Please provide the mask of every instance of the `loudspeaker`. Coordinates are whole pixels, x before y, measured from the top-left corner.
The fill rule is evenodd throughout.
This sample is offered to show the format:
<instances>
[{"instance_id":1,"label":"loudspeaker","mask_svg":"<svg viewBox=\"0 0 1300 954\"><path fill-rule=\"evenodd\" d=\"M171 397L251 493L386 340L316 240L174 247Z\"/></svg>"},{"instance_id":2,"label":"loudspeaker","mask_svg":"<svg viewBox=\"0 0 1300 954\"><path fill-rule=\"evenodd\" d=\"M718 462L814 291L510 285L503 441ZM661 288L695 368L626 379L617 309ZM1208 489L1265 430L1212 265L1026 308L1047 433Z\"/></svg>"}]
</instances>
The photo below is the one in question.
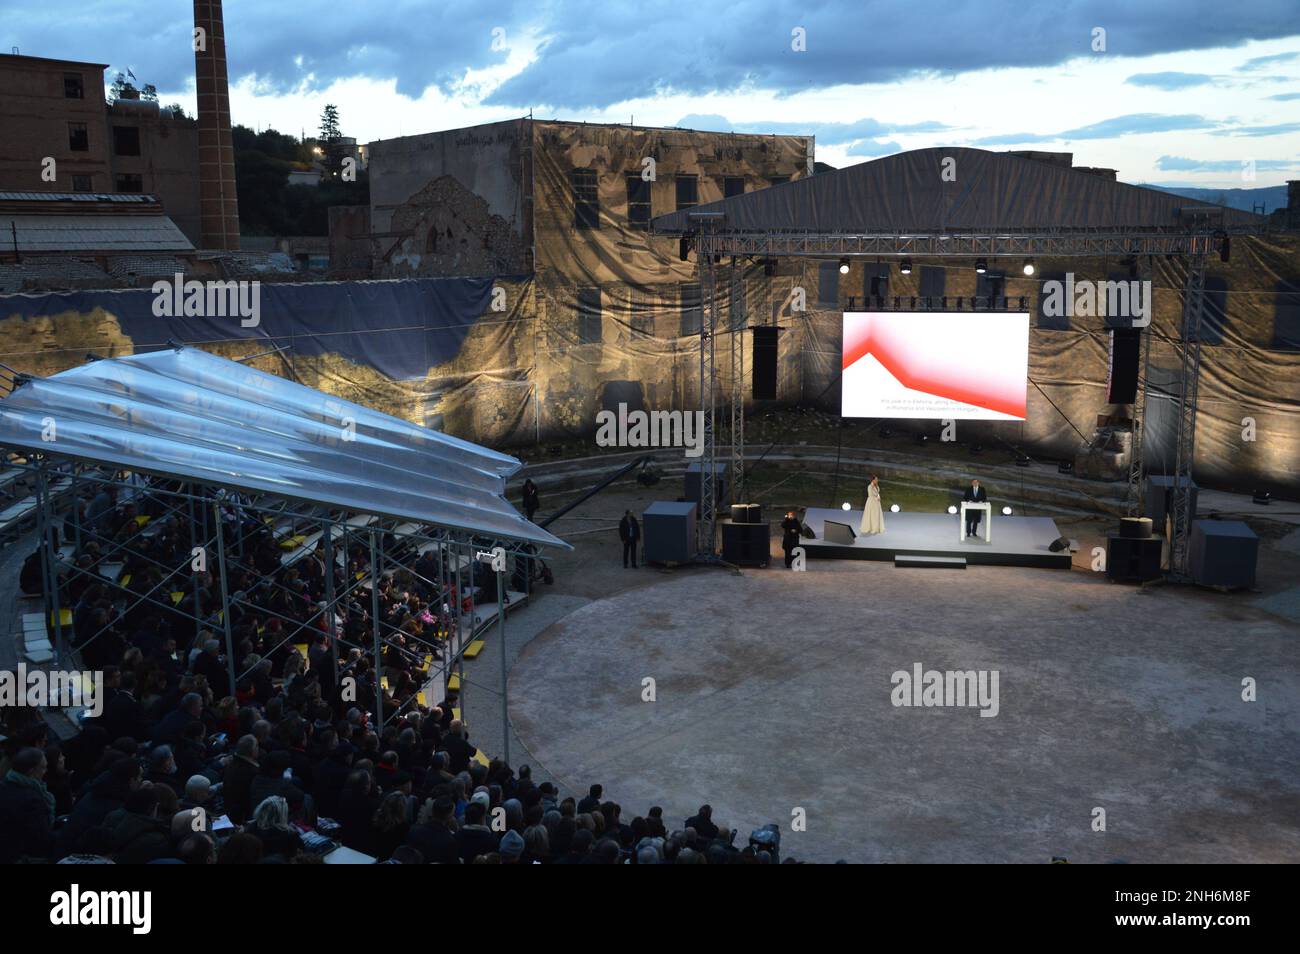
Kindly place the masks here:
<instances>
[{"instance_id":1,"label":"loudspeaker","mask_svg":"<svg viewBox=\"0 0 1300 954\"><path fill-rule=\"evenodd\" d=\"M854 544L856 535L854 531L849 525L827 520L824 524L823 536L826 542L850 546Z\"/></svg>"},{"instance_id":2,"label":"loudspeaker","mask_svg":"<svg viewBox=\"0 0 1300 954\"><path fill-rule=\"evenodd\" d=\"M643 558L646 563L684 563L693 559L696 553L695 545L697 504L690 502L671 502L659 501L651 504L642 515L643 545Z\"/></svg>"},{"instance_id":3,"label":"loudspeaker","mask_svg":"<svg viewBox=\"0 0 1300 954\"><path fill-rule=\"evenodd\" d=\"M766 523L742 523L723 521L721 525L722 531L722 557L725 562L737 565L764 566L770 562L770 543L771 527Z\"/></svg>"},{"instance_id":4,"label":"loudspeaker","mask_svg":"<svg viewBox=\"0 0 1300 954\"><path fill-rule=\"evenodd\" d=\"M1155 525L1163 535L1167 520L1172 516L1170 504L1174 477L1164 475L1149 475L1147 479L1145 507L1145 512L1153 521ZM1189 520L1195 521L1197 508L1198 486L1188 478L1183 483L1190 493L1189 506Z\"/></svg>"},{"instance_id":5,"label":"loudspeaker","mask_svg":"<svg viewBox=\"0 0 1300 954\"><path fill-rule=\"evenodd\" d=\"M762 522L761 505L755 504L733 504L730 509L732 522L743 524L756 524Z\"/></svg>"},{"instance_id":6,"label":"loudspeaker","mask_svg":"<svg viewBox=\"0 0 1300 954\"><path fill-rule=\"evenodd\" d=\"M1152 537L1153 520L1148 517L1124 517L1120 519L1119 536L1134 539L1143 539Z\"/></svg>"},{"instance_id":7,"label":"loudspeaker","mask_svg":"<svg viewBox=\"0 0 1300 954\"><path fill-rule=\"evenodd\" d=\"M1190 573L1196 583L1216 586L1253 588L1255 584L1259 540L1255 533L1242 521L1199 520L1193 523L1188 552Z\"/></svg>"},{"instance_id":8,"label":"loudspeaker","mask_svg":"<svg viewBox=\"0 0 1300 954\"><path fill-rule=\"evenodd\" d=\"M777 379L778 327L752 327L753 339L752 372L752 397L757 400L774 400L777 396Z\"/></svg>"},{"instance_id":9,"label":"loudspeaker","mask_svg":"<svg viewBox=\"0 0 1300 954\"><path fill-rule=\"evenodd\" d=\"M1054 553L1068 550L1070 546L1070 539L1064 536L1061 536L1049 545L1049 550Z\"/></svg>"},{"instance_id":10,"label":"loudspeaker","mask_svg":"<svg viewBox=\"0 0 1300 954\"><path fill-rule=\"evenodd\" d=\"M1159 578L1161 574L1162 539L1156 537L1140 538L1109 536L1107 542L1107 576L1115 580L1143 582Z\"/></svg>"},{"instance_id":11,"label":"loudspeaker","mask_svg":"<svg viewBox=\"0 0 1300 954\"><path fill-rule=\"evenodd\" d=\"M1130 404L1135 402L1138 380L1140 352L1140 330L1132 328L1115 328L1110 330L1110 347L1107 401L1112 404Z\"/></svg>"}]
</instances>

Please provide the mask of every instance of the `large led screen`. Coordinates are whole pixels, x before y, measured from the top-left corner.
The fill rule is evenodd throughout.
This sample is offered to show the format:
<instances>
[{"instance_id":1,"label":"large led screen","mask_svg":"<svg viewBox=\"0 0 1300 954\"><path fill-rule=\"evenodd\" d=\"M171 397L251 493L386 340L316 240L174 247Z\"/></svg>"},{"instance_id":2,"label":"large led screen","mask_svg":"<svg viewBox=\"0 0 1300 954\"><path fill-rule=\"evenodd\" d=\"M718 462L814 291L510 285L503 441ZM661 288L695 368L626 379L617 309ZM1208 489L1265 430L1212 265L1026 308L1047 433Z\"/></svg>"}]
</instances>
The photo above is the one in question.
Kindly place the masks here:
<instances>
[{"instance_id":1,"label":"large led screen","mask_svg":"<svg viewBox=\"0 0 1300 954\"><path fill-rule=\"evenodd\" d=\"M848 417L936 419L1025 420L1029 321L1028 313L845 312L843 320L842 391L842 415Z\"/></svg>"}]
</instances>

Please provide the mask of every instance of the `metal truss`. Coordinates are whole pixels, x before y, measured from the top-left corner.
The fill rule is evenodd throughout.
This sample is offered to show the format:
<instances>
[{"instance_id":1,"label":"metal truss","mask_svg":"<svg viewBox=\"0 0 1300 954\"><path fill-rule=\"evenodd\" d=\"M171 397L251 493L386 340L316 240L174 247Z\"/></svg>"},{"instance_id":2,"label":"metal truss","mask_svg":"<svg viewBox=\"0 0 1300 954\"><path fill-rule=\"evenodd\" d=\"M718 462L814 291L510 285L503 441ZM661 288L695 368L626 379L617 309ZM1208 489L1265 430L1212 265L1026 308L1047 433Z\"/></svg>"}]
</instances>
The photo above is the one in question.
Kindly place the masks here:
<instances>
[{"instance_id":1,"label":"metal truss","mask_svg":"<svg viewBox=\"0 0 1300 954\"><path fill-rule=\"evenodd\" d=\"M1205 256L1196 256L1188 259L1183 305L1181 332L1174 344L1180 367L1180 387L1178 396L1176 453L1170 504L1173 516L1173 525L1170 540L1170 570L1175 579L1190 579L1189 550L1192 517L1191 500L1192 473L1195 456L1195 432L1198 404L1201 331L1204 316Z\"/></svg>"},{"instance_id":2,"label":"metal truss","mask_svg":"<svg viewBox=\"0 0 1300 954\"><path fill-rule=\"evenodd\" d=\"M941 257L1117 257L1151 255L1205 255L1212 251L1226 231L1203 227L1192 230L1116 230L1074 230L917 233L866 232L762 232L703 227L693 240L701 258L720 254L760 257L818 257L829 258L863 256L936 258Z\"/></svg>"},{"instance_id":3,"label":"metal truss","mask_svg":"<svg viewBox=\"0 0 1300 954\"><path fill-rule=\"evenodd\" d=\"M334 510L290 498L229 493L222 487L162 477L142 484L115 471L73 462L74 483L69 518L65 521L63 495L51 492L51 477L64 478L68 464L50 455L35 455L22 467L34 476L44 612L50 628L55 667L65 666L74 648L63 623L62 588L79 577L113 588L114 616L96 632L74 632L76 650L83 650L114 628L127 612L146 605L191 628L195 639L205 630L221 634L231 690L253 670L237 666L232 609L282 623L281 639L263 649L265 655L312 640L322 629L328 634L336 681L351 672L368 653L373 659L375 719L381 728L417 702L418 692L400 703L385 696L385 659L393 653L424 673L421 691L427 693L440 681L444 689L455 667L464 688L464 649L488 626L474 581L474 566L491 561L494 549L526 567L528 579L540 548L527 542L491 538L454 529ZM422 638L402 631L380 615L378 580L400 576L423 585L432 595L428 604L436 635ZM148 500L149 520L113 537L79 515L76 490L86 486L115 488L131 492L139 505ZM302 618L291 617L269 605L276 595L303 598L275 578L302 558L324 560L324 599ZM245 551L252 533L281 537L305 537L269 572L260 572ZM501 687L505 759L510 758L505 671L506 570L494 570L497 592L495 599L503 663ZM157 560L148 548L158 527L170 521L190 546L177 545L175 564ZM369 591L369 639L360 644L339 632L339 616L359 606ZM99 547L98 563L85 569L60 555L57 525L70 529L63 549L79 553L92 541ZM419 555L435 549L439 576L433 580L414 571ZM157 573L153 585L129 587L122 577ZM339 646L358 651L356 659L340 663ZM205 605L205 590L217 586L215 605ZM345 577L342 586L336 584L335 569L341 564ZM428 660L442 654L442 665L435 667ZM349 556L357 556L358 567L350 571Z\"/></svg>"}]
</instances>

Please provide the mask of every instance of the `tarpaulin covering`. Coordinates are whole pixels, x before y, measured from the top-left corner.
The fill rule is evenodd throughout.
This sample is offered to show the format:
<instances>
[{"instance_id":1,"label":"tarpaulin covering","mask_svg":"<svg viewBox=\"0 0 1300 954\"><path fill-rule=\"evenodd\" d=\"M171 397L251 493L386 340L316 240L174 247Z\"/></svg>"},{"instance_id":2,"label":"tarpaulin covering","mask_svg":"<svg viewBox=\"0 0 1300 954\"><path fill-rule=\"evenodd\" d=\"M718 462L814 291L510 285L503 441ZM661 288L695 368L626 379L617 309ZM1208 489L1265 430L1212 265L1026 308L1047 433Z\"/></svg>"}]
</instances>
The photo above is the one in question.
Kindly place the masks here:
<instances>
[{"instance_id":1,"label":"tarpaulin covering","mask_svg":"<svg viewBox=\"0 0 1300 954\"><path fill-rule=\"evenodd\" d=\"M1130 185L1068 167L1014 155L967 148L928 148L901 153L761 191L655 217L654 231L668 235L694 230L688 218L690 212L723 212L727 230L819 232L940 232L948 230L1036 230L1175 227L1179 221L1178 209L1202 204L1153 189ZM1261 218L1245 212L1225 210L1228 224L1252 224Z\"/></svg>"},{"instance_id":2,"label":"tarpaulin covering","mask_svg":"<svg viewBox=\"0 0 1300 954\"><path fill-rule=\"evenodd\" d=\"M561 546L566 544L522 517L504 498L504 479L521 468L517 460L195 349L180 348L93 362L44 379L27 379L0 403L0 444L246 491L262 492L356 512L373 513L492 537Z\"/></svg>"}]
</instances>

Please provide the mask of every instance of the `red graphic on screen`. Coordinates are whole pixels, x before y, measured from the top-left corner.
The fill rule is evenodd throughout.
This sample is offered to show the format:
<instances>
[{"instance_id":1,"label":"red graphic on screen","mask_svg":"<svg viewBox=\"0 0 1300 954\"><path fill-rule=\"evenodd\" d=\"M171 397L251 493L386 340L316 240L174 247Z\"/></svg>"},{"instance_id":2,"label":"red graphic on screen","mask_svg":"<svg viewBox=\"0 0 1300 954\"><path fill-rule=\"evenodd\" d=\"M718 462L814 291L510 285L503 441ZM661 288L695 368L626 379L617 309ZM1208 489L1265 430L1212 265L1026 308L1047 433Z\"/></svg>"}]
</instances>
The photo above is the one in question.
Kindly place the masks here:
<instances>
[{"instance_id":1,"label":"red graphic on screen","mask_svg":"<svg viewBox=\"0 0 1300 954\"><path fill-rule=\"evenodd\" d=\"M1025 369L1010 337L1003 348L997 338L998 326L982 322L962 321L960 316L921 314L912 315L848 313L844 314L843 370L870 354L904 386L917 391L1023 419L1026 413ZM1016 329L1005 327L1008 332L1019 333Z\"/></svg>"}]
</instances>

